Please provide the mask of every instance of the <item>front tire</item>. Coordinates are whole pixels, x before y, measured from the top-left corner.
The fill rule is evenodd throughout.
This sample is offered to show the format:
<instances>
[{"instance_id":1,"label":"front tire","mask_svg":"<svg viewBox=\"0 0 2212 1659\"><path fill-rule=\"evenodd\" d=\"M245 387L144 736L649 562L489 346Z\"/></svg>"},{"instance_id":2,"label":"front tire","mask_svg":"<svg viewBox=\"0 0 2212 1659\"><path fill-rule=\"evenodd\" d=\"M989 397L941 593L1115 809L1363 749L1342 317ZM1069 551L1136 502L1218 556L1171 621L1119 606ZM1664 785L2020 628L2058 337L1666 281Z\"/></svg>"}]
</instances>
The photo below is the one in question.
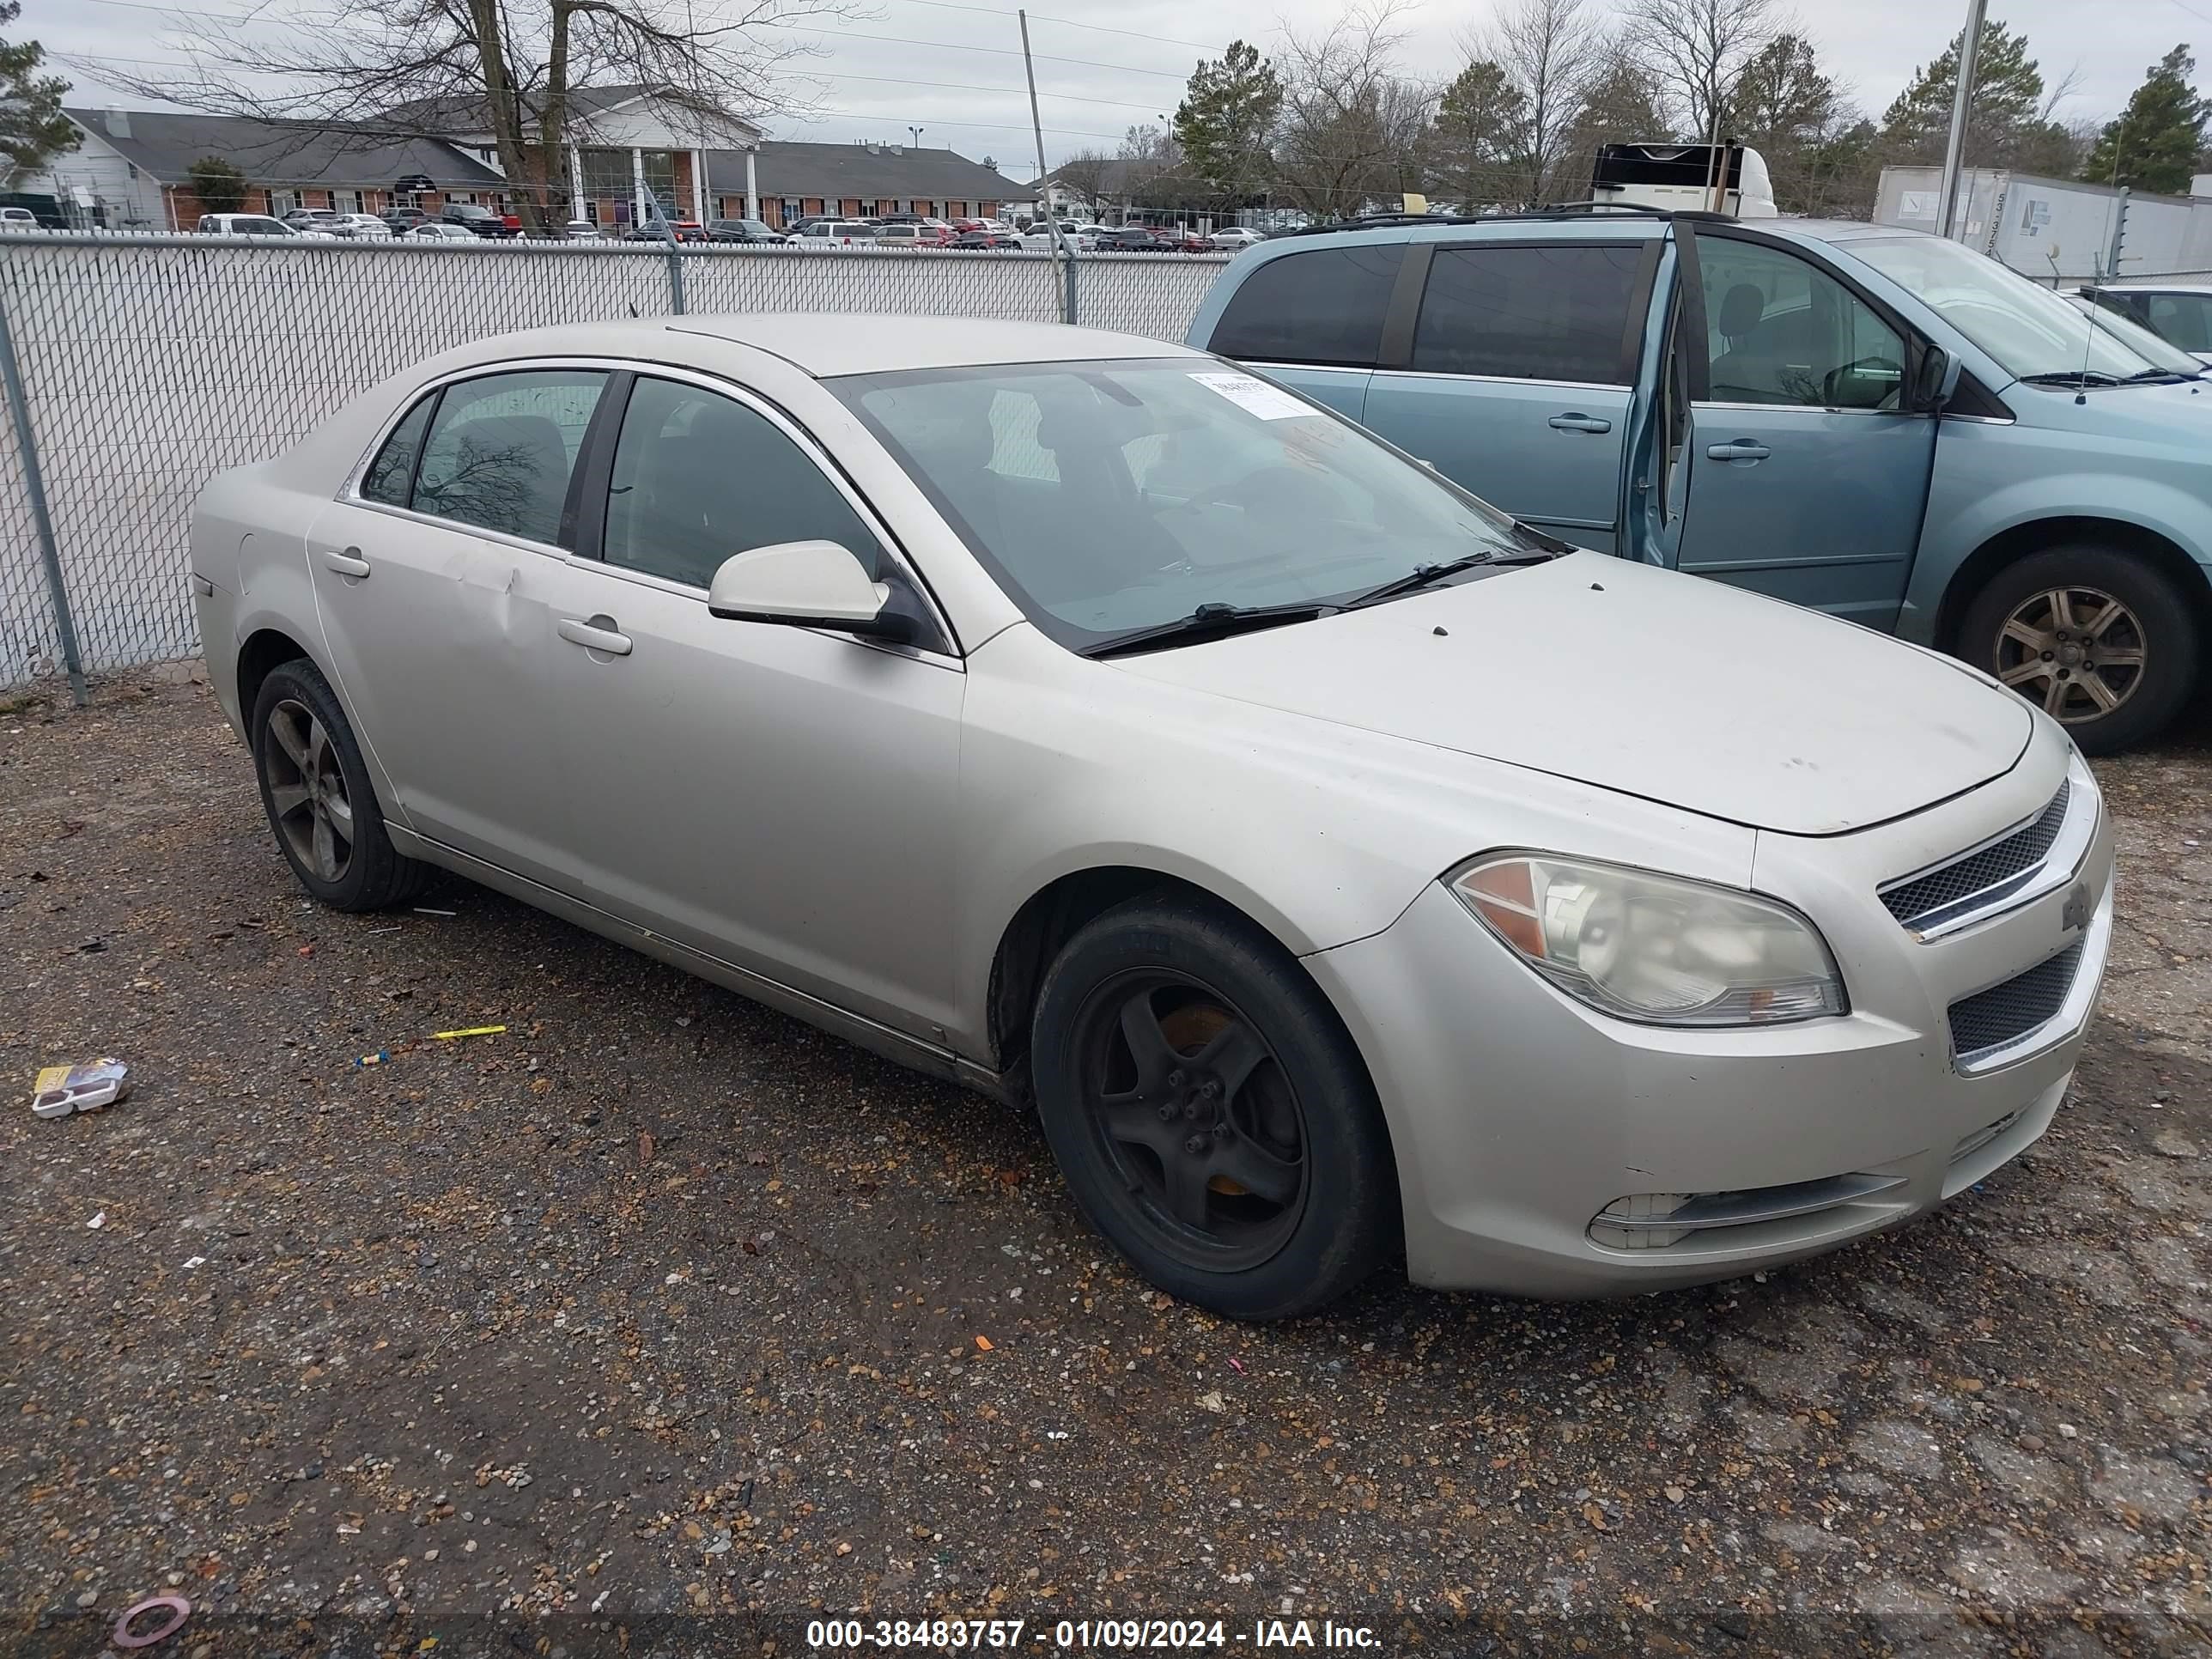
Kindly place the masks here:
<instances>
[{"instance_id":1,"label":"front tire","mask_svg":"<svg viewBox=\"0 0 2212 1659\"><path fill-rule=\"evenodd\" d=\"M296 658L271 670L257 696L249 728L264 811L279 846L301 885L319 902L343 912L363 912L387 908L419 891L428 867L400 854L392 845L351 726L325 679L309 660Z\"/></svg>"},{"instance_id":2,"label":"front tire","mask_svg":"<svg viewBox=\"0 0 2212 1659\"><path fill-rule=\"evenodd\" d=\"M2132 552L2086 543L2046 549L2002 568L1975 597L1960 623L1958 653L2043 707L2089 755L2118 752L2154 738L2176 718L2196 686L2202 650L2197 611L2166 573Z\"/></svg>"},{"instance_id":3,"label":"front tire","mask_svg":"<svg viewBox=\"0 0 2212 1659\"><path fill-rule=\"evenodd\" d=\"M1316 1312L1369 1275L1400 1239L1397 1184L1389 1139L1370 1077L1335 1012L1289 952L1240 915L1201 900L1164 894L1132 900L1091 921L1068 942L1046 974L1032 1029L1033 1075L1046 1135L1079 1209L1146 1279L1178 1297L1237 1319L1272 1320Z\"/></svg>"}]
</instances>

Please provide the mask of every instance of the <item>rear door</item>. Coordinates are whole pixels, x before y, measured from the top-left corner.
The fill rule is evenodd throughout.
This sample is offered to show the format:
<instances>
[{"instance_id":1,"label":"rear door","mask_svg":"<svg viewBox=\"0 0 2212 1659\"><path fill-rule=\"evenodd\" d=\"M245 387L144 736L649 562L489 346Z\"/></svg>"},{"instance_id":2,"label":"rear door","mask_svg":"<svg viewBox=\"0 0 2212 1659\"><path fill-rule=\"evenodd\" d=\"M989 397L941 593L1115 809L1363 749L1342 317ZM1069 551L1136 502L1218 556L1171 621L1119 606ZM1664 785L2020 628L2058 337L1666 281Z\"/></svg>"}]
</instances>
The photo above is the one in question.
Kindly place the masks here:
<instances>
[{"instance_id":1,"label":"rear door","mask_svg":"<svg viewBox=\"0 0 2212 1659\"><path fill-rule=\"evenodd\" d=\"M1685 459L1688 475L1676 556L1680 568L1887 630L1897 618L1924 515L1938 422L1906 405L1911 369L1923 347L1901 319L1796 246L1735 226L1702 225L1682 237L1691 396Z\"/></svg>"},{"instance_id":2,"label":"rear door","mask_svg":"<svg viewBox=\"0 0 2212 1659\"><path fill-rule=\"evenodd\" d=\"M395 426L360 479L319 514L308 532L307 551L328 664L362 740L384 769L409 823L433 838L540 879L557 879L567 792L546 715L545 658L553 633L545 603L574 530L568 501L574 462L608 376L599 368L549 365L472 375L424 396Z\"/></svg>"},{"instance_id":3,"label":"rear door","mask_svg":"<svg viewBox=\"0 0 2212 1659\"><path fill-rule=\"evenodd\" d=\"M1416 246L1411 257L1427 264L1406 339L1384 341L1384 362L1368 386L1364 421L1370 428L1504 510L1567 541L1608 553L1619 550L1622 460L1630 404L1660 244L1644 240L1506 240Z\"/></svg>"},{"instance_id":4,"label":"rear door","mask_svg":"<svg viewBox=\"0 0 2212 1659\"><path fill-rule=\"evenodd\" d=\"M1382 346L1386 319L1396 297L1409 250L1404 242L1358 243L1297 251L1256 264L1234 290L1213 330L1206 349L1243 362L1357 421L1364 418L1368 385Z\"/></svg>"}]
</instances>

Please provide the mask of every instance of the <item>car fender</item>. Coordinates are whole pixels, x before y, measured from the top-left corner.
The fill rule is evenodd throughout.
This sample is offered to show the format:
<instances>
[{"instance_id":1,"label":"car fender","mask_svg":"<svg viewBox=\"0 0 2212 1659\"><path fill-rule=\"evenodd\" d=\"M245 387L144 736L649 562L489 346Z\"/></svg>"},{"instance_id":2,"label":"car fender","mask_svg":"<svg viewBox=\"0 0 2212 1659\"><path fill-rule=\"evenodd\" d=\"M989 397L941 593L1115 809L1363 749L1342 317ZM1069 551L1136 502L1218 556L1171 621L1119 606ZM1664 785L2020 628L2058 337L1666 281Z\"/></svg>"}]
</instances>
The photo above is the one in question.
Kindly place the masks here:
<instances>
[{"instance_id":1,"label":"car fender","mask_svg":"<svg viewBox=\"0 0 2212 1659\"><path fill-rule=\"evenodd\" d=\"M1057 879L1085 871L1139 868L1190 884L1241 911L1295 955L1306 956L1386 930L1431 883L1473 854L1511 844L1647 865L1737 887L1749 883L1754 836L1741 827L1516 766L1156 680L1079 657L1024 623L1005 630L972 654L963 718L954 1004L960 1029L948 1034L959 1054L990 1060L989 992L1000 945L1024 905Z\"/></svg>"},{"instance_id":2,"label":"car fender","mask_svg":"<svg viewBox=\"0 0 2212 1659\"><path fill-rule=\"evenodd\" d=\"M2149 533L2178 546L2202 572L2212 556L2212 501L2197 490L2159 478L2067 464L2079 461L2072 434L2017 428L1947 423L1939 438L1935 473L1920 545L1897 632L1919 643L1938 643L1935 636L1954 582L1978 551L1996 539L2042 521L2102 520ZM2014 446L2024 441L2046 450L2056 471L2027 468Z\"/></svg>"}]
</instances>

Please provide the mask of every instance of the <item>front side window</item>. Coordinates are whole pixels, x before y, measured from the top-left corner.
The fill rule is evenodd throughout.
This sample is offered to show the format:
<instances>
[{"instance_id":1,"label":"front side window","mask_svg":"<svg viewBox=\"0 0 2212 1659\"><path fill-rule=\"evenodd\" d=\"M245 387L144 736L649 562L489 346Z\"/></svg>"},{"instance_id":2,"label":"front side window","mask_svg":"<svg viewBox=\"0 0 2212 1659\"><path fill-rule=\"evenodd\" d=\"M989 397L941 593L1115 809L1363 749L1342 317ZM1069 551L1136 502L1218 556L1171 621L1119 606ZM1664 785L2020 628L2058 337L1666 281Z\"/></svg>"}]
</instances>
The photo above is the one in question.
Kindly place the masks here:
<instances>
[{"instance_id":1,"label":"front side window","mask_svg":"<svg viewBox=\"0 0 2212 1659\"><path fill-rule=\"evenodd\" d=\"M1028 617L1050 636L1077 649L1192 614L1200 607L1341 601L1427 564L1522 548L1510 521L1349 423L1255 376L1189 357L911 371L836 379L826 383L870 426Z\"/></svg>"},{"instance_id":2,"label":"front side window","mask_svg":"<svg viewBox=\"0 0 2212 1659\"><path fill-rule=\"evenodd\" d=\"M2212 351L2212 296L2194 294L2163 293L2148 295L2146 309L2148 325L2164 339L2184 349L2193 353Z\"/></svg>"},{"instance_id":3,"label":"front side window","mask_svg":"<svg viewBox=\"0 0 2212 1659\"><path fill-rule=\"evenodd\" d=\"M1793 253L1764 245L1718 237L1698 236L1697 253L1705 303L1711 398L1715 402L1894 410L1902 405L1906 349L1903 337L1832 275Z\"/></svg>"},{"instance_id":4,"label":"front side window","mask_svg":"<svg viewBox=\"0 0 2212 1659\"><path fill-rule=\"evenodd\" d=\"M492 374L447 386L425 440L410 505L418 512L550 545L561 544L563 510L571 471L606 377L602 372L554 368Z\"/></svg>"},{"instance_id":5,"label":"front side window","mask_svg":"<svg viewBox=\"0 0 2212 1659\"><path fill-rule=\"evenodd\" d=\"M797 443L764 416L730 398L685 384L642 377L634 383L614 455L606 509L604 556L608 563L706 589L721 562L742 550L793 541L825 538L845 547L875 576L881 562L880 544L847 498Z\"/></svg>"},{"instance_id":6,"label":"front side window","mask_svg":"<svg viewBox=\"0 0 2212 1659\"><path fill-rule=\"evenodd\" d=\"M1432 261L1413 339L1411 368L1419 371L1599 384L1628 385L1634 368L1626 350L1631 310L1640 290L1641 252L1628 246L1517 246L1502 244L1480 247L1438 249Z\"/></svg>"},{"instance_id":7,"label":"front side window","mask_svg":"<svg viewBox=\"0 0 2212 1659\"><path fill-rule=\"evenodd\" d=\"M360 492L366 500L398 507L408 506L417 455L438 395L434 393L420 400L391 434L364 476Z\"/></svg>"},{"instance_id":8,"label":"front side window","mask_svg":"<svg viewBox=\"0 0 2212 1659\"><path fill-rule=\"evenodd\" d=\"M1401 243L1312 250L1283 256L1258 265L1234 291L1212 335L1210 349L1227 356L1252 361L1372 367L1379 352L1384 317L1405 251ZM1139 231L1124 240L1142 241Z\"/></svg>"}]
</instances>

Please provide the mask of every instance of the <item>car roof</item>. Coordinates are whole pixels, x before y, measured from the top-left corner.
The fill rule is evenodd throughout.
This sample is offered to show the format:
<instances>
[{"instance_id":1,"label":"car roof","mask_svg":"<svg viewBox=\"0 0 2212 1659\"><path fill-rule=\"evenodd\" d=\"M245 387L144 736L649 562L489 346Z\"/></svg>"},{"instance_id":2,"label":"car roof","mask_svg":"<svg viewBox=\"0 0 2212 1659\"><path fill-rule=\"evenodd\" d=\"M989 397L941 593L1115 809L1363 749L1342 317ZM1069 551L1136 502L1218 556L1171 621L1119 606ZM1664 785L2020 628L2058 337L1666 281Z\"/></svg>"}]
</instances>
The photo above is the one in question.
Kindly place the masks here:
<instances>
[{"instance_id":1,"label":"car roof","mask_svg":"<svg viewBox=\"0 0 2212 1659\"><path fill-rule=\"evenodd\" d=\"M688 316L665 324L668 331L729 340L775 354L817 378L898 370L1049 362L1177 357L1204 361L1206 355L1186 347L1111 331L1045 323L933 317L811 313L746 313L715 316ZM580 325L574 332L586 337L604 331L605 325Z\"/></svg>"},{"instance_id":2,"label":"car roof","mask_svg":"<svg viewBox=\"0 0 2212 1659\"><path fill-rule=\"evenodd\" d=\"M2123 277L2110 281L2085 280L2077 286L2095 289L2100 291L2124 291L2212 295L2212 283L2163 281L2156 278L2135 278Z\"/></svg>"}]
</instances>

